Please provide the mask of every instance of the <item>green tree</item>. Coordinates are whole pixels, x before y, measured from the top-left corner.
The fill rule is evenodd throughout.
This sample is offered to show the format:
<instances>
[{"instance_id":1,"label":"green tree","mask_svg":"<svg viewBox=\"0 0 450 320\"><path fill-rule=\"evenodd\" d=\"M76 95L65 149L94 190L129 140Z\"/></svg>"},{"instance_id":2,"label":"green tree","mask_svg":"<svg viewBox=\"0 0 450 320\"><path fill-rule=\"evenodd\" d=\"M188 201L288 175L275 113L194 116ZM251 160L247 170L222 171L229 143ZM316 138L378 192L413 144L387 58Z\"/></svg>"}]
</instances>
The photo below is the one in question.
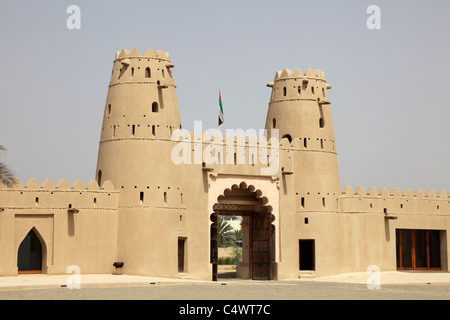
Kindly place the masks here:
<instances>
[{"instance_id":1,"label":"green tree","mask_svg":"<svg viewBox=\"0 0 450 320\"><path fill-rule=\"evenodd\" d=\"M219 247L226 247L231 244L233 243L234 237L234 231L232 227L224 218L224 217L219 215L218 222L218 230L219 240L218 238L219 244L218 242Z\"/></svg>"},{"instance_id":2,"label":"green tree","mask_svg":"<svg viewBox=\"0 0 450 320\"><path fill-rule=\"evenodd\" d=\"M9 167L4 163L0 161L0 182L7 186L8 187L13 186L15 183L15 177L13 173ZM0 154L6 152L6 148L0 145Z\"/></svg>"}]
</instances>

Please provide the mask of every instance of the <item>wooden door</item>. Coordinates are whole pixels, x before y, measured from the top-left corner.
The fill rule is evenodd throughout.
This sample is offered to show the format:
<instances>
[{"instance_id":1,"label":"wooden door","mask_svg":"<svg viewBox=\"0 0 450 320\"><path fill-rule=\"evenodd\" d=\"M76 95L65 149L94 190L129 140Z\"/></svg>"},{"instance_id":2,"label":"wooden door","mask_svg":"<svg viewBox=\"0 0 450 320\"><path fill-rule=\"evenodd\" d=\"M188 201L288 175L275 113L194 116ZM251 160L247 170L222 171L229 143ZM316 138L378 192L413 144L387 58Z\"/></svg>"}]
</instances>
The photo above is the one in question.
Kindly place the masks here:
<instances>
[{"instance_id":1,"label":"wooden door","mask_svg":"<svg viewBox=\"0 0 450 320\"><path fill-rule=\"evenodd\" d=\"M255 214L252 218L251 247L251 264L252 270L251 272L253 280L272 280L271 263L272 258L271 255L271 224L270 215Z\"/></svg>"},{"instance_id":2,"label":"wooden door","mask_svg":"<svg viewBox=\"0 0 450 320\"><path fill-rule=\"evenodd\" d=\"M185 238L178 238L178 272L181 273L185 272Z\"/></svg>"}]
</instances>

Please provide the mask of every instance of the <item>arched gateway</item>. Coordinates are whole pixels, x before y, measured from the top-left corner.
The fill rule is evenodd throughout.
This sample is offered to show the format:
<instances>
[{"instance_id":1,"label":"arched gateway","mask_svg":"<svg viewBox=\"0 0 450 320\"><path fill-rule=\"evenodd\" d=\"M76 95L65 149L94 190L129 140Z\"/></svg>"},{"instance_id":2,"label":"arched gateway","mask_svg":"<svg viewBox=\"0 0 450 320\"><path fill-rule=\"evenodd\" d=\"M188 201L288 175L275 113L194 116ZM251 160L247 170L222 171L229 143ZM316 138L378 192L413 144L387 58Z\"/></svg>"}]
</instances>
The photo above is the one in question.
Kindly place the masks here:
<instances>
[{"instance_id":1,"label":"arched gateway","mask_svg":"<svg viewBox=\"0 0 450 320\"><path fill-rule=\"evenodd\" d=\"M221 195L217 197L217 201L212 208L214 212L210 215L211 223L211 247L212 280L217 282L218 274L217 270L218 250L218 238L219 234L218 225L218 217L222 215L225 216L242 216L242 232L243 236L242 251L242 261L237 264L237 277L256 280L272 280L277 278L276 270L275 233L276 228L273 223L276 217L272 214L272 208L268 203L268 199L257 189L252 185L247 186L246 182L242 182L238 185L234 183L231 188L225 189Z\"/></svg>"}]
</instances>

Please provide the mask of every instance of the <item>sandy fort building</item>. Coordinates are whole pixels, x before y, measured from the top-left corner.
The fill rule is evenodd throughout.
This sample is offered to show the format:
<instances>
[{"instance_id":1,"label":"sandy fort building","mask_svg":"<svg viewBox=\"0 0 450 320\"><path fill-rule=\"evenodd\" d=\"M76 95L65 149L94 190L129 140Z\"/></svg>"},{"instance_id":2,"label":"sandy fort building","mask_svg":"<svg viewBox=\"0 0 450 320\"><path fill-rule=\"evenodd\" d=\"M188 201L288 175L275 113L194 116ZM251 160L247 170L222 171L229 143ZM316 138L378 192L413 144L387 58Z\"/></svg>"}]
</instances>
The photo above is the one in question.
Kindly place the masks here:
<instances>
[{"instance_id":1,"label":"sandy fort building","mask_svg":"<svg viewBox=\"0 0 450 320\"><path fill-rule=\"evenodd\" d=\"M114 262L123 262L122 273L140 275L216 280L218 252L218 215L241 216L243 233L242 258L237 267L237 276L246 279L290 279L365 270L373 264L383 271L402 269L449 270L450 192L440 191L370 189L341 187L339 181L336 146L328 92L331 88L322 71L309 69L304 73L298 69L277 71L273 81L267 84L271 91L264 137L220 136L182 130L172 63L167 52L147 50L143 55L135 49L118 52L115 58L105 105L95 178L86 184L79 180L70 185L65 179L56 183L46 179L40 186L33 178L23 185L19 180L13 188L0 185L0 276L9 276L24 273L64 274L69 266L77 265L82 273L111 273L115 271Z\"/></svg>"}]
</instances>

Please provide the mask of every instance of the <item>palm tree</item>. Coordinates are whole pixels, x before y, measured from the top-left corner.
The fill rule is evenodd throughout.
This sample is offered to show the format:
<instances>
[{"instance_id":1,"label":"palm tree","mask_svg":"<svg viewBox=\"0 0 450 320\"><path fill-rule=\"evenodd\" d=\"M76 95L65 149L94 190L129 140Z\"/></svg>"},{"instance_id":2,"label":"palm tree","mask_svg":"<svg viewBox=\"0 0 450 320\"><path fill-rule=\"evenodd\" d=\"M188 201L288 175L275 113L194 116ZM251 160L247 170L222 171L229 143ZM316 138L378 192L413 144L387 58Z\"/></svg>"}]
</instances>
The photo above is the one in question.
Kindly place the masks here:
<instances>
[{"instance_id":1,"label":"palm tree","mask_svg":"<svg viewBox=\"0 0 450 320\"><path fill-rule=\"evenodd\" d=\"M5 163L1 162L0 163L0 183L2 183L8 187L13 186L15 183L15 177L13 173L10 169ZM4 152L6 152L6 148L0 145L0 154Z\"/></svg>"},{"instance_id":2,"label":"palm tree","mask_svg":"<svg viewBox=\"0 0 450 320\"><path fill-rule=\"evenodd\" d=\"M224 217L219 215L218 222L218 228L219 240L218 238L219 244L218 242L219 247L224 247L233 242L234 238L234 231L230 224L224 219Z\"/></svg>"}]
</instances>

